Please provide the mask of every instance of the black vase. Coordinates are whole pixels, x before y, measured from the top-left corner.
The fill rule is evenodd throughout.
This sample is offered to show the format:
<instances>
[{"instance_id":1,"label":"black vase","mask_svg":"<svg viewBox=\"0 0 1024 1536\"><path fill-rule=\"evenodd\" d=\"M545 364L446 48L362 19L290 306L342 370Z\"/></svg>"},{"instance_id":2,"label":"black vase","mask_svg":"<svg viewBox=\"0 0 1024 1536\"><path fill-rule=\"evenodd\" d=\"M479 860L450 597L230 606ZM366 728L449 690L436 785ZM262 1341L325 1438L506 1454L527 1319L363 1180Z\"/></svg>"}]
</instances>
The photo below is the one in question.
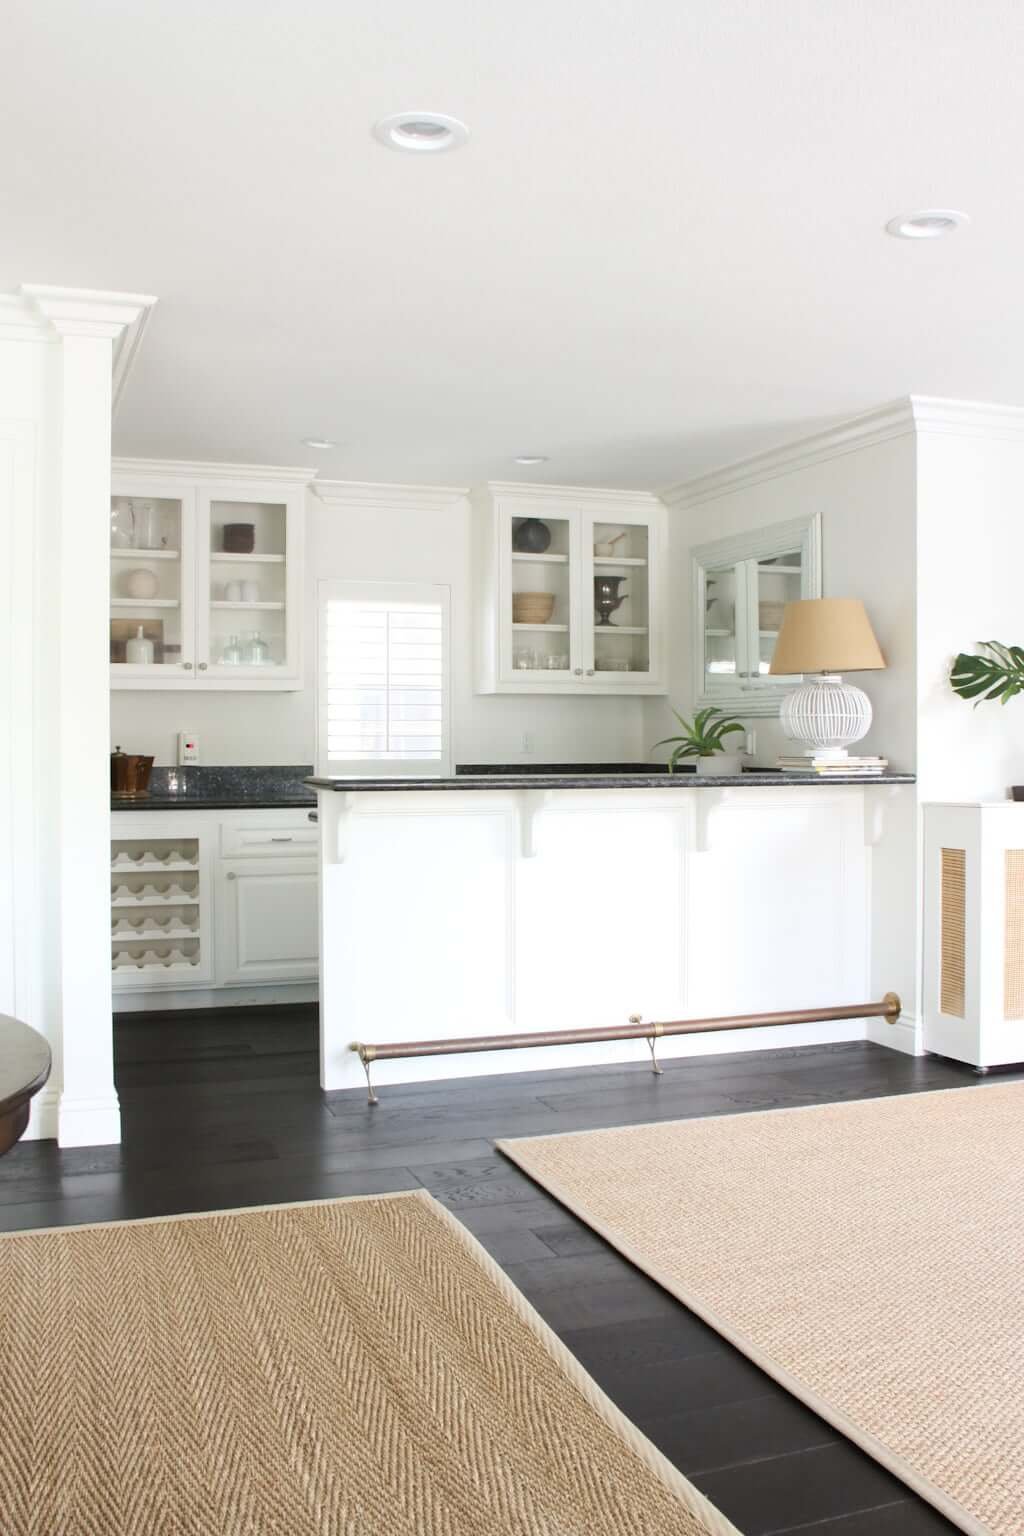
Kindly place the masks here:
<instances>
[{"instance_id":1,"label":"black vase","mask_svg":"<svg viewBox=\"0 0 1024 1536\"><path fill-rule=\"evenodd\" d=\"M539 554L547 551L551 542L551 531L547 524L540 519L531 517L524 520L514 529L512 539L513 551L521 553Z\"/></svg>"},{"instance_id":2,"label":"black vase","mask_svg":"<svg viewBox=\"0 0 1024 1536\"><path fill-rule=\"evenodd\" d=\"M594 576L594 604L600 626L611 625L611 615L625 600L626 593L619 594L619 584L628 578L621 576L602 576Z\"/></svg>"}]
</instances>

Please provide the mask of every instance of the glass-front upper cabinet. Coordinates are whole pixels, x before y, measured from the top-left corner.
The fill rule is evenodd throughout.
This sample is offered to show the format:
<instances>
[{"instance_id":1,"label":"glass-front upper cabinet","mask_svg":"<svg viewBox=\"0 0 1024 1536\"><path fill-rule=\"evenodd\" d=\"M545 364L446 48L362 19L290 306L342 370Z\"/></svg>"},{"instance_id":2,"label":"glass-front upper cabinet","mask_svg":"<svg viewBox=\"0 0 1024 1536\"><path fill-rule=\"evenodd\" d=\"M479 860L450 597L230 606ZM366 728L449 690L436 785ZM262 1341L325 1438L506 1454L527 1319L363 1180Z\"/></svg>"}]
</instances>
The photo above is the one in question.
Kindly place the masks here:
<instances>
[{"instance_id":1,"label":"glass-front upper cabinet","mask_svg":"<svg viewBox=\"0 0 1024 1536\"><path fill-rule=\"evenodd\" d=\"M195 649L193 628L195 496L191 489L138 480L130 489L111 496L109 656L113 680L123 686L141 686L158 673L164 681L194 673Z\"/></svg>"},{"instance_id":2,"label":"glass-front upper cabinet","mask_svg":"<svg viewBox=\"0 0 1024 1536\"><path fill-rule=\"evenodd\" d=\"M656 498L641 494L492 484L474 496L474 575L479 653L478 692L613 694L663 692L660 591L665 511Z\"/></svg>"},{"instance_id":3,"label":"glass-front upper cabinet","mask_svg":"<svg viewBox=\"0 0 1024 1536\"><path fill-rule=\"evenodd\" d=\"M692 552L693 604L693 647L696 693L700 703L730 705L738 712L749 715L777 714L782 700L797 680L770 674L771 661L786 602L821 596L820 516L815 514L696 547Z\"/></svg>"},{"instance_id":4,"label":"glass-front upper cabinet","mask_svg":"<svg viewBox=\"0 0 1024 1536\"><path fill-rule=\"evenodd\" d=\"M112 687L125 689L198 687L248 690L301 688L301 591L305 485L291 482L190 481L189 466L161 462L159 477L134 471L130 460L116 461L111 502L110 662Z\"/></svg>"},{"instance_id":5,"label":"glass-front upper cabinet","mask_svg":"<svg viewBox=\"0 0 1024 1536\"><path fill-rule=\"evenodd\" d=\"M257 684L296 674L298 602L293 580L298 567L299 509L289 505L289 497L280 501L267 497L265 488L253 488L252 498L218 487L201 487L199 499L199 525L204 557L199 564L198 667L220 685Z\"/></svg>"}]
</instances>

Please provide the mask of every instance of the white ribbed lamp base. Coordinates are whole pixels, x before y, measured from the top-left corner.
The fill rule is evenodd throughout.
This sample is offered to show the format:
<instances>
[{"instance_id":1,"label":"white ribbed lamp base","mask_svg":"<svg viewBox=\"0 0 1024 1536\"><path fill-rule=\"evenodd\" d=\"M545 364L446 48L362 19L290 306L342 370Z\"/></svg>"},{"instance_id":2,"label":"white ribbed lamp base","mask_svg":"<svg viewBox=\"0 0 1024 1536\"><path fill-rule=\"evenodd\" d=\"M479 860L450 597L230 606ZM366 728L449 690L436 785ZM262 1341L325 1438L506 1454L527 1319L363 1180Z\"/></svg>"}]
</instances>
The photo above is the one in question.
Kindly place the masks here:
<instances>
[{"instance_id":1,"label":"white ribbed lamp base","mask_svg":"<svg viewBox=\"0 0 1024 1536\"><path fill-rule=\"evenodd\" d=\"M787 737L801 744L805 756L841 762L847 755L847 747L858 741L867 733L872 721L872 707L869 697L856 686L846 683L838 675L824 675L809 680L783 700L780 712L780 724Z\"/></svg>"}]
</instances>

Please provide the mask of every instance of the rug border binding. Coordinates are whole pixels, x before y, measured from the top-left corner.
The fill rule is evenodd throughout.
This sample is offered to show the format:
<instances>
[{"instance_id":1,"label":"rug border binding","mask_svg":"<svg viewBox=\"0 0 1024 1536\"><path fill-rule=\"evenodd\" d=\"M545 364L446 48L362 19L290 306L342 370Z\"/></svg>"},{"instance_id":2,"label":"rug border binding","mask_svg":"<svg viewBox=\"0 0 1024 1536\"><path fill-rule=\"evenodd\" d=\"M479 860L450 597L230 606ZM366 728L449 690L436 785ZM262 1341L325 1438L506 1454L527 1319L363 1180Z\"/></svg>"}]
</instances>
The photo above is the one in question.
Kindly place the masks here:
<instances>
[{"instance_id":1,"label":"rug border binding","mask_svg":"<svg viewBox=\"0 0 1024 1536\"><path fill-rule=\"evenodd\" d=\"M690 1514L703 1521L710 1536L744 1536L610 1399L473 1233L425 1187L406 1190L241 1207L42 1228L20 1229L0 1234L0 1242L106 1229L154 1225L370 1201L417 1200L429 1206L470 1254L573 1385L611 1431L626 1444Z\"/></svg>"},{"instance_id":2,"label":"rug border binding","mask_svg":"<svg viewBox=\"0 0 1024 1536\"><path fill-rule=\"evenodd\" d=\"M907 1097L935 1097L949 1092L982 1091L997 1085L988 1083L905 1094L877 1095L866 1099L830 1101L811 1105L781 1106L772 1109L740 1111L733 1115L712 1115L651 1122L636 1125L550 1133L495 1141L496 1148L635 1267L702 1320L798 1400L841 1433L970 1536L998 1536L991 1527L985 1525L932 1482L916 1473L882 1442L856 1426L846 1415L830 1408L827 1402L718 1318L716 1313L683 1288L662 1275L657 1267L647 1263L605 1223L585 1215L582 1206L563 1192L557 1181L539 1179L513 1148L529 1142L658 1128L759 1115L778 1115L836 1108L849 1108Z\"/></svg>"}]
</instances>

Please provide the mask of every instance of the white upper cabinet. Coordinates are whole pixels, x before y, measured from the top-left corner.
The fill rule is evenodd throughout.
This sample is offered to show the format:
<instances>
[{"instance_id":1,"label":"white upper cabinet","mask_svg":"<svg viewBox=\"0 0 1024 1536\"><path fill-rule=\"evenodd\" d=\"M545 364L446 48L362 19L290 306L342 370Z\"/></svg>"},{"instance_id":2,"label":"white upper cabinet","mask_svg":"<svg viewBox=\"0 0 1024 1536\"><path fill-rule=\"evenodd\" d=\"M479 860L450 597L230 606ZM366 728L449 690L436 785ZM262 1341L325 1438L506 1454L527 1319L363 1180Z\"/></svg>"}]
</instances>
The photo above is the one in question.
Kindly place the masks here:
<instances>
[{"instance_id":1,"label":"white upper cabinet","mask_svg":"<svg viewBox=\"0 0 1024 1536\"><path fill-rule=\"evenodd\" d=\"M474 584L477 603L478 691L489 693L543 693L609 695L665 693L662 589L665 536L665 508L654 496L634 493L491 484L474 496Z\"/></svg>"},{"instance_id":2,"label":"white upper cabinet","mask_svg":"<svg viewBox=\"0 0 1024 1536\"><path fill-rule=\"evenodd\" d=\"M237 477L216 466L118 460L113 467L111 507L110 663L113 688L288 690L302 687L301 608L306 487L311 471L238 472Z\"/></svg>"},{"instance_id":3,"label":"white upper cabinet","mask_svg":"<svg viewBox=\"0 0 1024 1536\"><path fill-rule=\"evenodd\" d=\"M801 679L770 675L770 665L786 602L821 597L820 515L815 514L696 547L692 551L692 589L694 690L698 705L725 704L744 715L778 715L781 701Z\"/></svg>"}]
</instances>

